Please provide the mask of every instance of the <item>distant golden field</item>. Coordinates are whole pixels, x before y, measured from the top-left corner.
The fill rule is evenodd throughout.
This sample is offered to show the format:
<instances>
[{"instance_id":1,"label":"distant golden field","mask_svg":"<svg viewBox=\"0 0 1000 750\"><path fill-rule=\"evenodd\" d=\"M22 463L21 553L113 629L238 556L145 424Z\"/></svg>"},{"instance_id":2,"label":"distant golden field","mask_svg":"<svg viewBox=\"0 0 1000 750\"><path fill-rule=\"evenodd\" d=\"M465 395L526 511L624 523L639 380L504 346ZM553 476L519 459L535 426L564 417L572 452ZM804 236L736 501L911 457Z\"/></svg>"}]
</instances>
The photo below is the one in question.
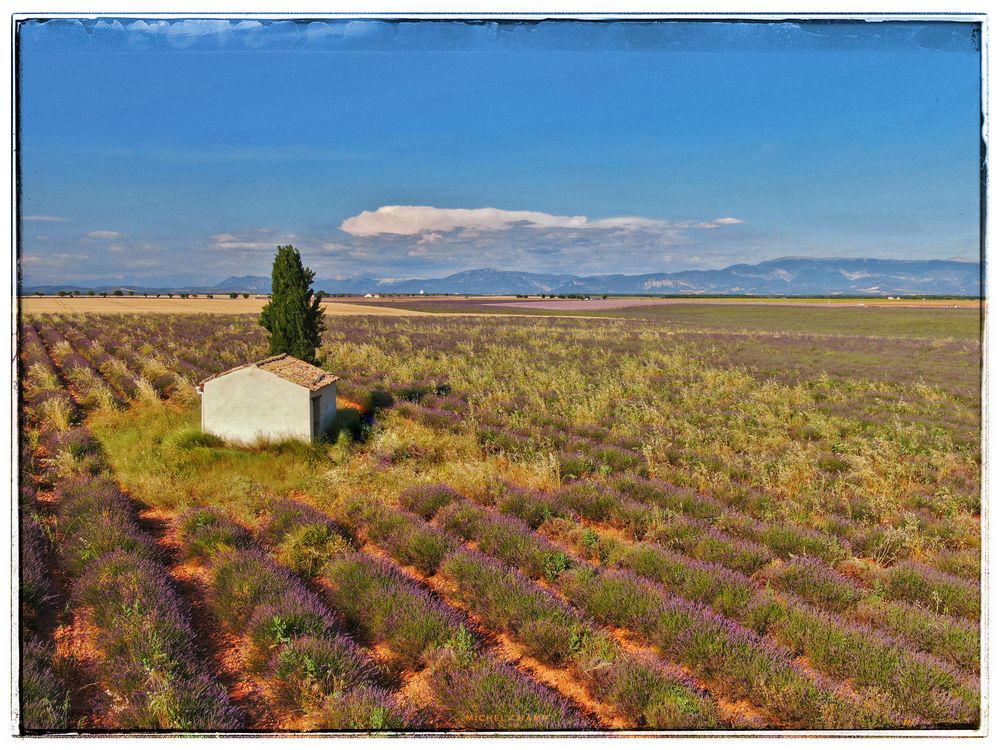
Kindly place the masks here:
<instances>
[{"instance_id":1,"label":"distant golden field","mask_svg":"<svg viewBox=\"0 0 1000 750\"><path fill-rule=\"evenodd\" d=\"M20 306L22 313L30 315L39 314L101 314L195 313L232 314L259 312L267 302L266 298L231 299L224 297L212 299L204 298L186 299L127 297L20 297ZM401 316L423 315L427 313L390 308L376 308L346 303L328 303L323 305L330 315L384 315Z\"/></svg>"},{"instance_id":2,"label":"distant golden field","mask_svg":"<svg viewBox=\"0 0 1000 750\"><path fill-rule=\"evenodd\" d=\"M19 297L20 309L25 314L103 314L196 313L235 314L259 312L267 302L267 298L258 297L231 299L227 297L209 298L79 297L29 297ZM447 312L430 307L425 310L412 308L422 303L449 302L478 306L489 303L514 302L508 312L494 305L475 311L463 311L467 314L522 314L526 312L559 314L567 312L567 300L523 300L516 302L514 296L477 297L466 300L453 296L428 296L417 298L399 298L327 300L324 307L330 315L374 315L411 316ZM845 308L852 307L944 308L977 309L981 301L973 299L932 299L924 300L775 298L771 299L693 298L654 299L648 298L616 298L608 301L607 310L634 306L622 303L631 302L637 307L653 305L771 305ZM601 300L594 300L594 306L577 309L595 312L602 312Z\"/></svg>"}]
</instances>

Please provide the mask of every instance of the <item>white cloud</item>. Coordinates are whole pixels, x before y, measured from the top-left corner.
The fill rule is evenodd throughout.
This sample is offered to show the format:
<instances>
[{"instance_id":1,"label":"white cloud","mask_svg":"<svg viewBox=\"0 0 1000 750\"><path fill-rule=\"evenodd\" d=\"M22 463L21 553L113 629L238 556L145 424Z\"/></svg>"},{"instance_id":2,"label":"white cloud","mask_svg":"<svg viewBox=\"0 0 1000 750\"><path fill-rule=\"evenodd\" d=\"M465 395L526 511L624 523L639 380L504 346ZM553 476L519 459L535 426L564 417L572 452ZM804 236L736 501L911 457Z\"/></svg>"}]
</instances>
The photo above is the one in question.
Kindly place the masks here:
<instances>
[{"instance_id":1,"label":"white cloud","mask_svg":"<svg viewBox=\"0 0 1000 750\"><path fill-rule=\"evenodd\" d=\"M429 232L422 235L418 243L422 245L429 244L434 244L440 242L443 238L443 234L439 232Z\"/></svg>"},{"instance_id":2,"label":"white cloud","mask_svg":"<svg viewBox=\"0 0 1000 750\"><path fill-rule=\"evenodd\" d=\"M343 38L345 31L345 25L334 24L324 21L313 21L306 26L306 38L310 41L314 41L326 38Z\"/></svg>"},{"instance_id":3,"label":"white cloud","mask_svg":"<svg viewBox=\"0 0 1000 750\"><path fill-rule=\"evenodd\" d=\"M615 217L588 221L586 225L588 228L609 229L615 229L628 231L633 230L667 228L674 226L672 222L662 220L631 216Z\"/></svg>"},{"instance_id":4,"label":"white cloud","mask_svg":"<svg viewBox=\"0 0 1000 750\"><path fill-rule=\"evenodd\" d=\"M50 215L28 215L22 217L22 221L43 222L69 222L69 219L62 217Z\"/></svg>"},{"instance_id":5,"label":"white cloud","mask_svg":"<svg viewBox=\"0 0 1000 750\"><path fill-rule=\"evenodd\" d=\"M281 233L269 228L259 228L241 233L222 233L211 236L211 242L214 248L220 250L262 250L275 251L278 245L291 244L298 239L295 233Z\"/></svg>"},{"instance_id":6,"label":"white cloud","mask_svg":"<svg viewBox=\"0 0 1000 750\"><path fill-rule=\"evenodd\" d=\"M124 236L121 232L110 230L94 230L86 234L86 237L96 239L118 239Z\"/></svg>"},{"instance_id":7,"label":"white cloud","mask_svg":"<svg viewBox=\"0 0 1000 750\"><path fill-rule=\"evenodd\" d=\"M109 21L102 19L100 19L94 24L93 28L94 32L103 31L122 32L125 28L120 21L115 20Z\"/></svg>"},{"instance_id":8,"label":"white cloud","mask_svg":"<svg viewBox=\"0 0 1000 750\"><path fill-rule=\"evenodd\" d=\"M235 25L228 20L222 19L185 19L170 24L169 32L173 35L185 34L195 36L214 34L223 34L233 29Z\"/></svg>"},{"instance_id":9,"label":"white cloud","mask_svg":"<svg viewBox=\"0 0 1000 750\"><path fill-rule=\"evenodd\" d=\"M708 261L745 251L750 230L730 231L718 228L743 222L735 218L674 220L630 215L595 218L493 208L451 209L428 206L384 206L380 209L362 212L343 221L340 232L269 227L231 228L207 238L206 246L217 251L211 262L214 268L243 273L265 273L277 245L294 244L302 253L304 259L321 279L357 274L414 278L436 276L473 268L496 268L568 273L638 273L688 269L694 254Z\"/></svg>"},{"instance_id":10,"label":"white cloud","mask_svg":"<svg viewBox=\"0 0 1000 750\"><path fill-rule=\"evenodd\" d=\"M591 220L584 216L563 216L534 211L517 211L489 207L474 209L439 208L430 206L408 206L392 205L381 207L374 211L364 211L343 221L339 228L356 237L387 235L420 236L420 244L440 242L443 233L461 230L469 236L484 232L495 232L521 228L545 230L559 229L570 230L611 230L621 232L647 231L658 232L695 228L707 229L744 223L740 219L726 217L707 222L680 222L636 216L611 217Z\"/></svg>"},{"instance_id":11,"label":"white cloud","mask_svg":"<svg viewBox=\"0 0 1000 750\"><path fill-rule=\"evenodd\" d=\"M586 224L587 218L582 216L571 217L528 211L512 211L494 208L466 209L445 209L428 206L383 206L374 211L365 211L344 221L341 225L342 230L355 236L372 236L380 234L413 235L423 235L439 232L448 232L461 228L483 231L496 231L518 226L545 227L578 227Z\"/></svg>"}]
</instances>

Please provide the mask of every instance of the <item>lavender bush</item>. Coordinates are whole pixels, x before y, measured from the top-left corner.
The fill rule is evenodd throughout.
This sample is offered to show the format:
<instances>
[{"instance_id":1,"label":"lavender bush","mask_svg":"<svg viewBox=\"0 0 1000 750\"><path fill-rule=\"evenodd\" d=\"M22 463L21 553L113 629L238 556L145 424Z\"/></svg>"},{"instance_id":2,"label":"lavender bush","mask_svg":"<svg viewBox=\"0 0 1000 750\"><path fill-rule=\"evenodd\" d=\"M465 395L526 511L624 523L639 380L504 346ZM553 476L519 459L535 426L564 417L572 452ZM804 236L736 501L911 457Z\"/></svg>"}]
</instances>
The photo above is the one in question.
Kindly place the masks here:
<instances>
[{"instance_id":1,"label":"lavender bush","mask_svg":"<svg viewBox=\"0 0 1000 750\"><path fill-rule=\"evenodd\" d=\"M461 494L445 484L420 484L408 488L400 494L399 501L402 507L426 519L433 517L438 510L446 505L461 499Z\"/></svg>"},{"instance_id":2,"label":"lavender bush","mask_svg":"<svg viewBox=\"0 0 1000 750\"><path fill-rule=\"evenodd\" d=\"M348 638L341 636L322 638L303 636L292 640L274 655L271 671L277 683L276 696L278 704L288 710L307 710L320 706L325 696L345 693L353 687L375 683L378 678L378 670L374 663Z\"/></svg>"},{"instance_id":3,"label":"lavender bush","mask_svg":"<svg viewBox=\"0 0 1000 750\"><path fill-rule=\"evenodd\" d=\"M69 695L63 682L56 676L53 666L54 655L52 649L35 638L29 638L22 642L20 673L20 726L23 733L40 733L64 731L69 728Z\"/></svg>"},{"instance_id":4,"label":"lavender bush","mask_svg":"<svg viewBox=\"0 0 1000 750\"><path fill-rule=\"evenodd\" d=\"M110 480L84 476L59 485L57 501L60 524L60 545L63 563L71 574L78 575L93 561L110 552L127 551L142 559L155 560L159 555L154 542L135 524L133 506Z\"/></svg>"},{"instance_id":5,"label":"lavender bush","mask_svg":"<svg viewBox=\"0 0 1000 750\"><path fill-rule=\"evenodd\" d=\"M102 653L103 678L118 697L120 721L129 728L217 731L237 729L243 720L220 685L212 680L194 656L194 636L189 620L165 570L159 565L132 552L115 551L93 562L74 586L73 601L90 612L99 634L97 643Z\"/></svg>"},{"instance_id":6,"label":"lavender bush","mask_svg":"<svg viewBox=\"0 0 1000 750\"><path fill-rule=\"evenodd\" d=\"M210 558L222 552L251 547L252 541L250 533L219 508L197 508L185 512L178 518L177 527L185 556L189 558Z\"/></svg>"},{"instance_id":7,"label":"lavender bush","mask_svg":"<svg viewBox=\"0 0 1000 750\"><path fill-rule=\"evenodd\" d=\"M334 560L322 572L328 582L327 599L334 608L345 616L348 626L369 642L385 642L402 664L416 666L422 664L428 649L444 645L462 625L460 619L450 610L411 583L390 567L359 553Z\"/></svg>"},{"instance_id":8,"label":"lavender bush","mask_svg":"<svg viewBox=\"0 0 1000 750\"><path fill-rule=\"evenodd\" d=\"M395 731L420 727L422 721L418 713L411 708L401 703L387 690L369 686L361 686L344 693L335 693L327 695L321 704L308 712L305 718L307 728L314 730L342 730L372 732Z\"/></svg>"},{"instance_id":9,"label":"lavender bush","mask_svg":"<svg viewBox=\"0 0 1000 750\"><path fill-rule=\"evenodd\" d=\"M430 674L431 685L437 695L442 696L446 716L455 728L510 731L525 730L569 730L589 728L590 724L564 700L545 688L527 679L511 667L483 659L459 660L448 654L440 655Z\"/></svg>"}]
</instances>

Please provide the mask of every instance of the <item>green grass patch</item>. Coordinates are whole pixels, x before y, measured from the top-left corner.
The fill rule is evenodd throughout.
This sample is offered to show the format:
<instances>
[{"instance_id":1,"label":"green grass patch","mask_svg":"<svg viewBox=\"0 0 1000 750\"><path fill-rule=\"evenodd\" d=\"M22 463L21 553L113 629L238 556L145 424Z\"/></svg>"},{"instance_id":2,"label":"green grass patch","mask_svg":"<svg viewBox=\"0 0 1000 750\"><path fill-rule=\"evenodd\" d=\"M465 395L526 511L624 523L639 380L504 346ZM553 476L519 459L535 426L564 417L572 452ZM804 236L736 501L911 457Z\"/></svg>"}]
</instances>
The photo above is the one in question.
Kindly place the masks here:
<instances>
[{"instance_id":1,"label":"green grass patch","mask_svg":"<svg viewBox=\"0 0 1000 750\"><path fill-rule=\"evenodd\" d=\"M295 441L259 444L251 447L226 445L214 437L200 432L198 407L182 409L166 404L137 405L123 411L99 410L88 420L91 430L102 445L116 477L132 492L154 506L173 508L190 505L255 506L263 499L296 491L313 492L321 487L322 464L332 462L341 453L322 443L312 445Z\"/></svg>"},{"instance_id":2,"label":"green grass patch","mask_svg":"<svg viewBox=\"0 0 1000 750\"><path fill-rule=\"evenodd\" d=\"M700 327L733 330L745 329L792 333L901 337L977 339L980 335L980 313L978 309L860 307L834 306L771 304L684 304L625 308L608 312L612 317L635 318L650 318L687 327Z\"/></svg>"}]
</instances>

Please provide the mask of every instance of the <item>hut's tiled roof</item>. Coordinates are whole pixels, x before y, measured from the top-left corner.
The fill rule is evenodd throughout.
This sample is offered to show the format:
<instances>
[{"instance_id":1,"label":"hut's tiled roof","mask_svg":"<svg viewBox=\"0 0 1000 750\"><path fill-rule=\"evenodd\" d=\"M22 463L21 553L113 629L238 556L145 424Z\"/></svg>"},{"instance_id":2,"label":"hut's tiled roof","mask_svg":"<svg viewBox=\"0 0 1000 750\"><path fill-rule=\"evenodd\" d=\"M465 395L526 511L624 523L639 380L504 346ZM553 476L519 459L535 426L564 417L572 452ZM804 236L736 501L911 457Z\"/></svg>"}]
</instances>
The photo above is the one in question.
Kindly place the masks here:
<instances>
[{"instance_id":1,"label":"hut's tiled roof","mask_svg":"<svg viewBox=\"0 0 1000 750\"><path fill-rule=\"evenodd\" d=\"M307 388L312 391L318 390L340 379L331 373L287 354L281 354L258 361L235 367L207 378L200 383L199 387L209 380L249 367L256 367L272 373L288 381Z\"/></svg>"}]
</instances>

